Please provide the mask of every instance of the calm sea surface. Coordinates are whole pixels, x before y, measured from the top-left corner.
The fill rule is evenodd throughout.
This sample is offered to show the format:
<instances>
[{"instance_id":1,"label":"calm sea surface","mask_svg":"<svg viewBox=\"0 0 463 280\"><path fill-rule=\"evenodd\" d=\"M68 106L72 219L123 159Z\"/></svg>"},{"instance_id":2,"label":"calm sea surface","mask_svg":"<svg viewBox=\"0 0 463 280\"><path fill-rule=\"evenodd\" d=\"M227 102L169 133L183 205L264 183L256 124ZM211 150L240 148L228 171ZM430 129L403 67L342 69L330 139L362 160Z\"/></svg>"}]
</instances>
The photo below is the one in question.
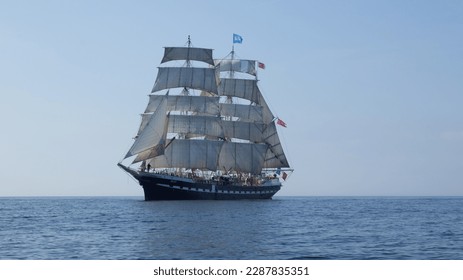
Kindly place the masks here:
<instances>
[{"instance_id":1,"label":"calm sea surface","mask_svg":"<svg viewBox=\"0 0 463 280\"><path fill-rule=\"evenodd\" d=\"M258 201L169 201L145 202L141 197L103 197L81 198L70 197L66 198L0 198L0 259L354 259L463 259L463 198L419 197L378 198L374 197L277 197L272 200Z\"/></svg>"}]
</instances>

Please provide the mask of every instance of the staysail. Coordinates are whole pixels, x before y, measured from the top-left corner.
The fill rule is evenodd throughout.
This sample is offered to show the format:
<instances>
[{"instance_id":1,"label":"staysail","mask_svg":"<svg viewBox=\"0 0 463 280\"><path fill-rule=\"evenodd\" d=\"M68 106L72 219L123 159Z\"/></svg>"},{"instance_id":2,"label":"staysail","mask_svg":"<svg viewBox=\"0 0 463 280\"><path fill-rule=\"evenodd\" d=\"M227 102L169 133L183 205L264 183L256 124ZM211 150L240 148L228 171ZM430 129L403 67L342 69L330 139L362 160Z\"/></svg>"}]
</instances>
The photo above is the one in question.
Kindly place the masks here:
<instances>
[{"instance_id":1,"label":"staysail","mask_svg":"<svg viewBox=\"0 0 463 280\"><path fill-rule=\"evenodd\" d=\"M125 158L132 156L149 149L154 149L162 151L164 147L166 131L164 128L166 126L167 114L167 103L165 100L161 102L155 112L149 118L144 125L144 127L137 136L132 146L126 155Z\"/></svg>"}]
</instances>

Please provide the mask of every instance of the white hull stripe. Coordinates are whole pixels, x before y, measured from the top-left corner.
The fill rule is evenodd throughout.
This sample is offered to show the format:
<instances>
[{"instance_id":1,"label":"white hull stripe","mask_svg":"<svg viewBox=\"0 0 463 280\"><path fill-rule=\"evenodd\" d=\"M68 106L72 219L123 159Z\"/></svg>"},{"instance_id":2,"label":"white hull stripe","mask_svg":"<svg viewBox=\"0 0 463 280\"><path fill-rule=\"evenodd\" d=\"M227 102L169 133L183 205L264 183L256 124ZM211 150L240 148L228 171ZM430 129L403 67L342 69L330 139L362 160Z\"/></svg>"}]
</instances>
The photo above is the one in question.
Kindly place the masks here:
<instances>
[{"instance_id":1,"label":"white hull stripe","mask_svg":"<svg viewBox=\"0 0 463 280\"><path fill-rule=\"evenodd\" d=\"M221 193L238 194L258 194L275 193L275 191L235 191L221 190L217 190L217 193ZM177 186L171 186L166 184L162 184L160 183L157 185L164 187L172 188L177 189L188 189L189 191L202 192L210 192L212 191L208 189L196 188L192 188Z\"/></svg>"}]
</instances>

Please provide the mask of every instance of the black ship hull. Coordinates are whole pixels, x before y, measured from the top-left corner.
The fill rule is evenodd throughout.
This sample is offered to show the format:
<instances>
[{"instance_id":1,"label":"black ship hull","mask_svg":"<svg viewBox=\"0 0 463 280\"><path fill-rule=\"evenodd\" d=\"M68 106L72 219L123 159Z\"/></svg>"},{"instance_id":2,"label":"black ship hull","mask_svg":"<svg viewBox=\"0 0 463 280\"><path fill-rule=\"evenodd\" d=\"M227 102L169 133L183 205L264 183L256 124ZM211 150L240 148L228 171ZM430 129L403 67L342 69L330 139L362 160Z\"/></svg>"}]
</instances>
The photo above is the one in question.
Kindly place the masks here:
<instances>
[{"instance_id":1,"label":"black ship hull","mask_svg":"<svg viewBox=\"0 0 463 280\"><path fill-rule=\"evenodd\" d=\"M257 186L244 185L229 181L223 180L211 181L197 180L170 175L135 171L124 166L120 166L125 170L135 177L143 188L144 192L144 197L146 201L157 200L231 200L254 199L271 199L275 193L279 191L281 187L281 183L277 179L269 180L264 184Z\"/></svg>"},{"instance_id":2,"label":"black ship hull","mask_svg":"<svg viewBox=\"0 0 463 280\"><path fill-rule=\"evenodd\" d=\"M147 175L145 176L141 175L138 180L144 191L145 200L227 200L250 199L271 199L274 194L280 190L281 185L269 186L259 186L255 187L215 182L191 182L179 179L175 179L175 177L167 176L172 178L163 178L160 176Z\"/></svg>"}]
</instances>

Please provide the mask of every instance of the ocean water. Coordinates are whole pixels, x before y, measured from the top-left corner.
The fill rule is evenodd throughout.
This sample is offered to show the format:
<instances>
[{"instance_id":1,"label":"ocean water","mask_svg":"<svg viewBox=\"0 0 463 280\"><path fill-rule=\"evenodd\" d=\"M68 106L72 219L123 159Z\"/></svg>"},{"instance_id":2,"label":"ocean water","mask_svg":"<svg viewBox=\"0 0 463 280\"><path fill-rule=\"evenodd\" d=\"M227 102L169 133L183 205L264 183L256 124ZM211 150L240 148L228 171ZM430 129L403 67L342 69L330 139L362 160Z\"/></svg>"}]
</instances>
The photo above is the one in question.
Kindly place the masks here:
<instances>
[{"instance_id":1,"label":"ocean water","mask_svg":"<svg viewBox=\"0 0 463 280\"><path fill-rule=\"evenodd\" d=\"M449 259L463 259L463 197L277 197L272 200L256 201L156 201L146 202L140 197L58 197L48 198L0 198L0 259L256 259L347 259L354 260L377 259L416 259L420 260Z\"/></svg>"}]
</instances>

